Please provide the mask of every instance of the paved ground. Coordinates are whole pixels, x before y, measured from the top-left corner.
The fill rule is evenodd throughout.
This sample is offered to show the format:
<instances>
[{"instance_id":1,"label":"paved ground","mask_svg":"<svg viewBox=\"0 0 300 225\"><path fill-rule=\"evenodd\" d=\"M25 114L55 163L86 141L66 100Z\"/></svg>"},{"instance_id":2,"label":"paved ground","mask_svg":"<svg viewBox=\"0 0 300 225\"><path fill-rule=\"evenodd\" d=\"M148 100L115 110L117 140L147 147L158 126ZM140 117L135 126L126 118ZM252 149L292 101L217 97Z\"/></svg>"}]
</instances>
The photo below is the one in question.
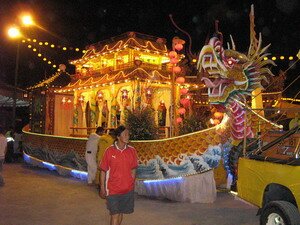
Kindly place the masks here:
<instances>
[{"instance_id":1,"label":"paved ground","mask_svg":"<svg viewBox=\"0 0 300 225\"><path fill-rule=\"evenodd\" d=\"M82 181L72 178L61 177L54 172L18 163L19 164L5 164L3 173L6 184L0 190L0 225L105 225L109 224L109 216L105 207L105 201L98 197L97 190L93 187L88 186ZM234 197L226 193L218 193L217 201L213 204L185 203L174 202L165 200L157 200L136 196L135 214L125 216L122 225L254 225L259 224L258 217L255 216L258 209L238 200L234 200Z\"/></svg>"}]
</instances>

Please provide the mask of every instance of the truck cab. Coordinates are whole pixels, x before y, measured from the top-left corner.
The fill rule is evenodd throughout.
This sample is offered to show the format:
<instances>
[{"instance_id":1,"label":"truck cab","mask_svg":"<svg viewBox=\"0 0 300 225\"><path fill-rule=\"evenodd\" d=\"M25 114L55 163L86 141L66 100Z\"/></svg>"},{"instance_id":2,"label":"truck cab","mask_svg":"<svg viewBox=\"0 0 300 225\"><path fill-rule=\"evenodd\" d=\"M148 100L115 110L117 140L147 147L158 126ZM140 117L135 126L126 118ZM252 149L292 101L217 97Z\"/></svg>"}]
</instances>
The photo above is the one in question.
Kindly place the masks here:
<instances>
[{"instance_id":1,"label":"truck cab","mask_svg":"<svg viewBox=\"0 0 300 225\"><path fill-rule=\"evenodd\" d=\"M259 207L260 223L270 225L275 224L296 225L300 225L300 213L299 215L300 200L300 128L298 126L292 130L284 133L280 132L271 134L268 135L268 139L274 139L261 147L251 152L245 157L240 157L238 164L238 170L237 189L239 197Z\"/></svg>"}]
</instances>

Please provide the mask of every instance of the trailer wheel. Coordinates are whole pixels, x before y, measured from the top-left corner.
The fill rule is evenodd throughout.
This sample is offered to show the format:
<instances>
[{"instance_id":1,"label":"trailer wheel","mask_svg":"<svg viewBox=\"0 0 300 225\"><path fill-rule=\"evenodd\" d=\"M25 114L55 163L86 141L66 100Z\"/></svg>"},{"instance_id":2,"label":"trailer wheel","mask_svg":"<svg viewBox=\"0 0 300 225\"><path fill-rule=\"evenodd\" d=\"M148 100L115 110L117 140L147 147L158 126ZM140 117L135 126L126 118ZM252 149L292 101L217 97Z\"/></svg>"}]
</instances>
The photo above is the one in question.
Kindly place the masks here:
<instances>
[{"instance_id":1,"label":"trailer wheel","mask_svg":"<svg viewBox=\"0 0 300 225\"><path fill-rule=\"evenodd\" d=\"M270 201L264 208L261 215L260 220L260 224L263 225L299 225L300 223L300 215L298 210L292 203L285 201Z\"/></svg>"}]
</instances>

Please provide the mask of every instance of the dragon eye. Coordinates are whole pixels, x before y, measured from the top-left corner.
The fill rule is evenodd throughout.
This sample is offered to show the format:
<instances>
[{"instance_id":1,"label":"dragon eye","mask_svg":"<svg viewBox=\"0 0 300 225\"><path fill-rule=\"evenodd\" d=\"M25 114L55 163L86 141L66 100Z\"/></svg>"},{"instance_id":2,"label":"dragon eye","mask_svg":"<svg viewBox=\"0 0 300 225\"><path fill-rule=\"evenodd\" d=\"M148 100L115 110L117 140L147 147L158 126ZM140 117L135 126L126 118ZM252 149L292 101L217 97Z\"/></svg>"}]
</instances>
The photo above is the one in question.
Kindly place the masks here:
<instances>
[{"instance_id":1,"label":"dragon eye","mask_svg":"<svg viewBox=\"0 0 300 225\"><path fill-rule=\"evenodd\" d=\"M231 65L233 64L233 61L232 60L228 60L228 64Z\"/></svg>"}]
</instances>

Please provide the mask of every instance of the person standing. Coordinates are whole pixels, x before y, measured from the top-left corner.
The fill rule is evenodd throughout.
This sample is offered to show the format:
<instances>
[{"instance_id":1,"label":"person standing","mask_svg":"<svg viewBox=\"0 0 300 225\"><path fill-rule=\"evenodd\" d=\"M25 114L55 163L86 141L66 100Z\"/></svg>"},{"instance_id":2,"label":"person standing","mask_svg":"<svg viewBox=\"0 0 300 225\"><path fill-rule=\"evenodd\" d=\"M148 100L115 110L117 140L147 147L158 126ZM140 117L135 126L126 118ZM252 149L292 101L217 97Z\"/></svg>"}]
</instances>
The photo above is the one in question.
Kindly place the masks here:
<instances>
[{"instance_id":1,"label":"person standing","mask_svg":"<svg viewBox=\"0 0 300 225\"><path fill-rule=\"evenodd\" d=\"M123 214L128 214L133 213L134 209L134 193L135 175L138 164L137 154L135 148L129 145L129 130L123 126L119 126L115 131L116 140L113 145L107 148L101 161L99 166L101 171L100 176L100 197L106 198L107 204L107 208L110 213L110 225L121 225L123 217Z\"/></svg>"},{"instance_id":2,"label":"person standing","mask_svg":"<svg viewBox=\"0 0 300 225\"><path fill-rule=\"evenodd\" d=\"M14 131L12 127L9 127L9 129L5 134L6 139L7 137L7 152L5 158L5 162L8 163L12 163L14 158Z\"/></svg>"},{"instance_id":3,"label":"person standing","mask_svg":"<svg viewBox=\"0 0 300 225\"><path fill-rule=\"evenodd\" d=\"M112 132L111 134L112 129L110 129L110 133L109 134L103 133L104 134L100 136L98 144L98 150L96 158L97 162L97 164L98 166L100 162L106 149L114 143L114 140ZM100 185L99 187L100 178L100 171L101 170L97 169L95 181L95 183L99 189Z\"/></svg>"},{"instance_id":4,"label":"person standing","mask_svg":"<svg viewBox=\"0 0 300 225\"><path fill-rule=\"evenodd\" d=\"M22 130L19 126L19 128L17 128L15 133L14 134L14 161L19 162L19 159L22 158L22 147L23 135Z\"/></svg>"},{"instance_id":5,"label":"person standing","mask_svg":"<svg viewBox=\"0 0 300 225\"><path fill-rule=\"evenodd\" d=\"M104 131L103 127L97 127L96 132L91 134L90 135L86 144L86 148L85 157L87 163L88 175L88 184L91 185L92 185L96 175L97 170L97 166L96 157L98 149L98 144L100 136L101 135L105 132Z\"/></svg>"},{"instance_id":6,"label":"person standing","mask_svg":"<svg viewBox=\"0 0 300 225\"><path fill-rule=\"evenodd\" d=\"M4 130L1 126L0 128L0 187L3 186L4 186L4 180L2 176L3 166L5 158L5 156L7 149L7 140L4 134Z\"/></svg>"}]
</instances>

